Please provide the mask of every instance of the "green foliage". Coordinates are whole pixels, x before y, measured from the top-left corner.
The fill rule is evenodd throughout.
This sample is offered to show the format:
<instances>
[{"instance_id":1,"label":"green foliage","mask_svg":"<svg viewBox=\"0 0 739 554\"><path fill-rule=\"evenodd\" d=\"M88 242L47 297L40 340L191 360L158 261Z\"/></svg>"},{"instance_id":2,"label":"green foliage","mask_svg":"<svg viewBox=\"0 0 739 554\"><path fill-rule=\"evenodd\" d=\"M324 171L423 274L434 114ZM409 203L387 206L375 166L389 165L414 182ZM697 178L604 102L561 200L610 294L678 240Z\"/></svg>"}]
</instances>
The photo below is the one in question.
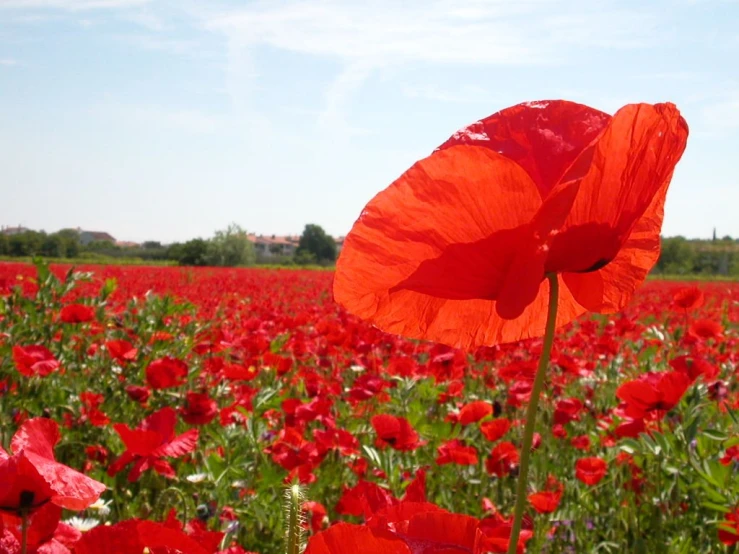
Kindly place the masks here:
<instances>
[{"instance_id":1,"label":"green foliage","mask_svg":"<svg viewBox=\"0 0 739 554\"><path fill-rule=\"evenodd\" d=\"M205 239L195 238L183 244L171 249L171 253L180 265L201 266L207 265L208 243Z\"/></svg>"},{"instance_id":2,"label":"green foliage","mask_svg":"<svg viewBox=\"0 0 739 554\"><path fill-rule=\"evenodd\" d=\"M248 239L247 232L239 226L235 224L231 224L227 229L217 231L214 236L209 242L206 257L207 265L212 266L224 266L228 267L253 265L256 259L256 255L253 245Z\"/></svg>"},{"instance_id":3,"label":"green foliage","mask_svg":"<svg viewBox=\"0 0 739 554\"><path fill-rule=\"evenodd\" d=\"M336 244L333 238L325 232L321 226L314 224L307 224L301 236L296 254L296 263L303 264L308 264L317 263L321 264L332 263L336 260L337 252Z\"/></svg>"},{"instance_id":4,"label":"green foliage","mask_svg":"<svg viewBox=\"0 0 739 554\"><path fill-rule=\"evenodd\" d=\"M689 240L680 236L675 237L662 238L662 247L660 257L653 273L659 274L682 275L734 275L739 276L739 243L727 236L720 240L707 241L697 240Z\"/></svg>"}]
</instances>

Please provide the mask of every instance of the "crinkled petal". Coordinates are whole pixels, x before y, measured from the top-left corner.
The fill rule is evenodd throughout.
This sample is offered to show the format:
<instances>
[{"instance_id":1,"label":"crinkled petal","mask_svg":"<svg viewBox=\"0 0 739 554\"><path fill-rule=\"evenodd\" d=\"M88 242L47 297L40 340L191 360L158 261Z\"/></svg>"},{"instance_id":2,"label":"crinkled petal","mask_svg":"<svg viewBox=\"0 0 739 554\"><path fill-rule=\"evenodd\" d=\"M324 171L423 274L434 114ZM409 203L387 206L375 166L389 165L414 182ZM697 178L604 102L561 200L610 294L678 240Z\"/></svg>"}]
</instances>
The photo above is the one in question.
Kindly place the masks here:
<instances>
[{"instance_id":1,"label":"crinkled petal","mask_svg":"<svg viewBox=\"0 0 739 554\"><path fill-rule=\"evenodd\" d=\"M458 131L438 149L443 149L462 144L469 144L488 148L514 161L526 171L536 185L542 198L546 196L587 147L604 129L612 116L584 105L562 100L522 103L503 110Z\"/></svg>"},{"instance_id":2,"label":"crinkled petal","mask_svg":"<svg viewBox=\"0 0 739 554\"><path fill-rule=\"evenodd\" d=\"M401 540L377 537L369 527L344 523L339 523L324 531L318 533L311 538L304 554L412 554L410 548Z\"/></svg>"}]
</instances>

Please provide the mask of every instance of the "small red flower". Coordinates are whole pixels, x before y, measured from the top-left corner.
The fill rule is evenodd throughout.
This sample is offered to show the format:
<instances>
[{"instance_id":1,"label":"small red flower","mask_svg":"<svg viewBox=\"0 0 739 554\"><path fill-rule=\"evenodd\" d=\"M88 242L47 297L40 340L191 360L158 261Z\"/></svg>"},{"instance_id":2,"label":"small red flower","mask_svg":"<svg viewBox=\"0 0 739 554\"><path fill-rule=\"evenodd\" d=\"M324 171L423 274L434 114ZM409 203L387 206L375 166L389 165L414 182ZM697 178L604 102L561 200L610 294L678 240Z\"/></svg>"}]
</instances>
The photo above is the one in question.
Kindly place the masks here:
<instances>
[{"instance_id":1,"label":"small red flower","mask_svg":"<svg viewBox=\"0 0 739 554\"><path fill-rule=\"evenodd\" d=\"M626 404L626 415L634 419L644 418L648 413L656 411L668 411L676 406L691 383L690 377L683 371L671 371L669 372L650 372L640 375L637 379L623 383L616 391L616 396Z\"/></svg>"},{"instance_id":2,"label":"small red flower","mask_svg":"<svg viewBox=\"0 0 739 554\"><path fill-rule=\"evenodd\" d=\"M138 354L138 350L133 347L132 343L123 339L118 340L112 340L105 343L106 348L112 358L121 364L135 360Z\"/></svg>"},{"instance_id":3,"label":"small red flower","mask_svg":"<svg viewBox=\"0 0 739 554\"><path fill-rule=\"evenodd\" d=\"M128 476L130 482L136 482L143 472L151 468L162 475L170 478L175 476L174 470L168 462L161 458L166 457L177 458L195 450L199 434L198 430L192 429L175 437L175 428L177 415L174 409L167 407L152 414L142 421L137 430L131 430L126 424L115 424L114 428L126 447L126 451L114 462L108 467L108 474L114 476L130 463L134 464Z\"/></svg>"},{"instance_id":4,"label":"small red flower","mask_svg":"<svg viewBox=\"0 0 739 554\"><path fill-rule=\"evenodd\" d=\"M694 286L690 287L682 288L674 294L673 299L675 306L684 310L693 310L703 305L704 301L704 296L702 291L697 287Z\"/></svg>"},{"instance_id":5,"label":"small red flower","mask_svg":"<svg viewBox=\"0 0 739 554\"><path fill-rule=\"evenodd\" d=\"M508 475L518 466L520 457L518 450L512 442L504 441L494 447L490 455L486 460L486 468L489 474L493 474L499 477L503 477Z\"/></svg>"},{"instance_id":6,"label":"small red flower","mask_svg":"<svg viewBox=\"0 0 739 554\"><path fill-rule=\"evenodd\" d=\"M503 437L509 430L511 426L510 420L503 418L500 418L482 423L480 427L482 433L488 441L494 442Z\"/></svg>"},{"instance_id":7,"label":"small red flower","mask_svg":"<svg viewBox=\"0 0 739 554\"><path fill-rule=\"evenodd\" d=\"M44 377L59 369L60 364L46 347L41 345L31 345L27 346L14 346L12 352L16 368L18 372L27 377L39 376Z\"/></svg>"},{"instance_id":8,"label":"small red flower","mask_svg":"<svg viewBox=\"0 0 739 554\"><path fill-rule=\"evenodd\" d=\"M472 446L465 446L462 441L455 439L446 442L438 447L436 462L439 465L444 465L452 463L460 465L476 465L478 462L477 450Z\"/></svg>"},{"instance_id":9,"label":"small red flower","mask_svg":"<svg viewBox=\"0 0 739 554\"><path fill-rule=\"evenodd\" d=\"M185 384L188 373L188 366L182 361L178 359L167 356L166 357L158 359L150 363L146 369L146 379L149 386L153 389L162 389L176 387Z\"/></svg>"},{"instance_id":10,"label":"small red flower","mask_svg":"<svg viewBox=\"0 0 739 554\"><path fill-rule=\"evenodd\" d=\"M718 537L721 542L727 546L731 546L739 543L739 507L725 517L727 519L719 524Z\"/></svg>"},{"instance_id":11,"label":"small red flower","mask_svg":"<svg viewBox=\"0 0 739 554\"><path fill-rule=\"evenodd\" d=\"M576 478L587 485L592 486L601 481L606 474L608 468L607 463L603 459L596 457L581 458L575 463L576 474Z\"/></svg>"},{"instance_id":12,"label":"small red flower","mask_svg":"<svg viewBox=\"0 0 739 554\"><path fill-rule=\"evenodd\" d=\"M689 333L695 337L705 339L716 339L722 336L723 328L721 324L715 321L706 319L702 319L693 322L689 329Z\"/></svg>"},{"instance_id":13,"label":"small red flower","mask_svg":"<svg viewBox=\"0 0 739 554\"><path fill-rule=\"evenodd\" d=\"M406 418L384 414L371 417L371 423L377 434L377 445L381 447L389 445L396 450L402 451L413 450L421 446L418 434L412 427Z\"/></svg>"},{"instance_id":14,"label":"small red flower","mask_svg":"<svg viewBox=\"0 0 739 554\"><path fill-rule=\"evenodd\" d=\"M536 512L542 514L552 513L558 508L562 495L562 491L546 491L542 492L537 492L529 495L528 500Z\"/></svg>"},{"instance_id":15,"label":"small red flower","mask_svg":"<svg viewBox=\"0 0 739 554\"><path fill-rule=\"evenodd\" d=\"M211 422L218 414L218 407L216 402L205 393L188 392L186 396L185 406L181 411L182 419L189 424L194 425L205 425Z\"/></svg>"},{"instance_id":16,"label":"small red flower","mask_svg":"<svg viewBox=\"0 0 739 554\"><path fill-rule=\"evenodd\" d=\"M60 318L63 322L75 324L80 323L85 323L94 320L95 316L93 307L81 304L71 304L63 307L60 312Z\"/></svg>"},{"instance_id":17,"label":"small red flower","mask_svg":"<svg viewBox=\"0 0 739 554\"><path fill-rule=\"evenodd\" d=\"M458 420L457 420L460 425L468 425L472 423L475 423L493 414L493 408L491 404L485 401L479 400L468 403L463 406L459 413Z\"/></svg>"}]
</instances>

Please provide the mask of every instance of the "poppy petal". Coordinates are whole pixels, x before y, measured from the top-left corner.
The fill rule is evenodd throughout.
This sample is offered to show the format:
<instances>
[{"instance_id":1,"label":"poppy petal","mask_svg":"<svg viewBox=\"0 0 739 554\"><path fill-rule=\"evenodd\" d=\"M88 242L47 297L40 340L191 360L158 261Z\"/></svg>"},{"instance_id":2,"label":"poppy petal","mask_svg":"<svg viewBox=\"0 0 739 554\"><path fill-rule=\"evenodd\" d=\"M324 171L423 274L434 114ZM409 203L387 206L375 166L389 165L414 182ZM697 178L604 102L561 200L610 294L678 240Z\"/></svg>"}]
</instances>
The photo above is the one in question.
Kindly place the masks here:
<instances>
[{"instance_id":1,"label":"poppy petal","mask_svg":"<svg viewBox=\"0 0 739 554\"><path fill-rule=\"evenodd\" d=\"M378 194L367 206L347 238L337 265L334 286L334 299L350 311L386 331L467 348L503 341L508 342L535 335L534 327L544 327L545 318L535 310L525 310L517 321L508 324L496 314L494 298L498 295L519 240L526 232L526 223L532 220L542 203L530 178L514 163L488 149L461 146L437 152L416 164L386 190ZM570 298L571 308L562 310L562 322L569 321L583 311ZM533 291L527 289L525 297L538 299L548 286L541 282Z\"/></svg>"},{"instance_id":2,"label":"poppy petal","mask_svg":"<svg viewBox=\"0 0 739 554\"><path fill-rule=\"evenodd\" d=\"M615 114L595 145L588 173L579 181L579 191L563 227L553 240L547 267L547 272L591 272L605 266L614 259L658 194L665 193L674 169L686 146L688 133L687 125L673 104L632 104L624 107Z\"/></svg>"},{"instance_id":3,"label":"poppy petal","mask_svg":"<svg viewBox=\"0 0 739 554\"><path fill-rule=\"evenodd\" d=\"M660 235L664 214L664 207L669 181L664 184L643 216L639 219L629 237L612 261L599 270L585 273L563 273L563 280L579 304L589 311L601 313L617 312L627 305L638 287L642 284L651 270L658 261L660 253Z\"/></svg>"},{"instance_id":4,"label":"poppy petal","mask_svg":"<svg viewBox=\"0 0 739 554\"><path fill-rule=\"evenodd\" d=\"M469 144L488 148L514 161L525 170L537 186L542 198L546 197L567 170L580 156L583 151L601 133L612 116L579 103L561 100L522 103L503 110L474 123L456 132L452 137L439 147L439 150L462 144Z\"/></svg>"},{"instance_id":5,"label":"poppy petal","mask_svg":"<svg viewBox=\"0 0 739 554\"><path fill-rule=\"evenodd\" d=\"M375 536L370 528L363 526L344 523L339 523L326 530L318 533L311 538L304 554L374 554L378 553L389 554L411 554L411 550L403 541L395 539L388 539Z\"/></svg>"}]
</instances>

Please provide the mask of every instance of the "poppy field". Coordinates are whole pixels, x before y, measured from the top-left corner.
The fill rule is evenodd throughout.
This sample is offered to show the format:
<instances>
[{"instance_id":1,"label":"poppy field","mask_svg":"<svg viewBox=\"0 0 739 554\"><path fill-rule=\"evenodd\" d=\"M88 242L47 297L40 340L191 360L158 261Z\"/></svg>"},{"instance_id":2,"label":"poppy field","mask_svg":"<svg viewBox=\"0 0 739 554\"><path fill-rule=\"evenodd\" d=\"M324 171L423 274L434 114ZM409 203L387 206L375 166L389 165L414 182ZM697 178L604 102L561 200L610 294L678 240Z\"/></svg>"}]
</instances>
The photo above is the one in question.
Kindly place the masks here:
<instances>
[{"instance_id":1,"label":"poppy field","mask_svg":"<svg viewBox=\"0 0 739 554\"><path fill-rule=\"evenodd\" d=\"M188 554L300 552L305 543L309 554L364 552L413 553L506 552L520 455L522 420L543 340L538 338L469 352L386 334L350 315L332 301L331 272L123 267L73 268L4 264L0 268L0 552L141 554L179 552ZM739 541L739 387L736 374L739 355L739 284L649 281L621 314L583 316L556 333L527 486L528 504L518 548L519 552L734 552Z\"/></svg>"}]
</instances>

